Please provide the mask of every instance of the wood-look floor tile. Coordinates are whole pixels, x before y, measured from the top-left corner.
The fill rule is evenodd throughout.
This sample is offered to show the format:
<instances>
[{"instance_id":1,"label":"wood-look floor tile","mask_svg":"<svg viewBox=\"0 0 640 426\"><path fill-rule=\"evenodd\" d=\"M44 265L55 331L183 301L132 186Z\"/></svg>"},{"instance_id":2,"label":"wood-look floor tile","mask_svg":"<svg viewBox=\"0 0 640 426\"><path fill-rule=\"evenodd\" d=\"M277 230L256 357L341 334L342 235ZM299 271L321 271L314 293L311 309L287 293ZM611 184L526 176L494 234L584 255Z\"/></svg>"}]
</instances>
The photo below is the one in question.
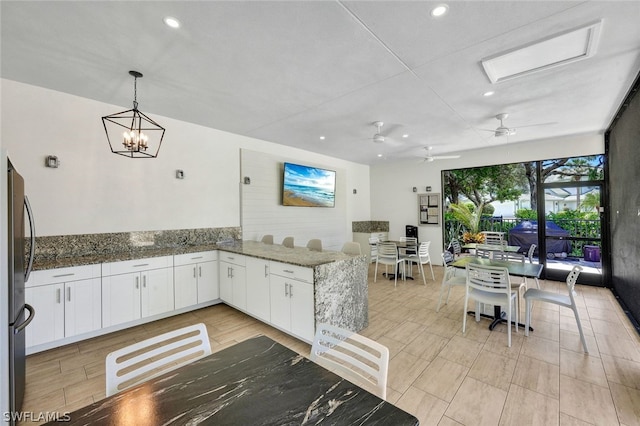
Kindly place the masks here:
<instances>
[{"instance_id":1,"label":"wood-look floor tile","mask_svg":"<svg viewBox=\"0 0 640 426\"><path fill-rule=\"evenodd\" d=\"M571 416L587 422L592 422L597 425L613 425L618 423L618 419L612 398L610 390L606 388L562 375L560 377L560 390L561 394L560 403L560 410L565 413Z\"/></svg>"},{"instance_id":2,"label":"wood-look floor tile","mask_svg":"<svg viewBox=\"0 0 640 426\"><path fill-rule=\"evenodd\" d=\"M383 336L376 340L377 342L387 347L389 351L389 359L391 359L400 353L407 346L406 343L400 342L390 338L386 336Z\"/></svg>"},{"instance_id":3,"label":"wood-look floor tile","mask_svg":"<svg viewBox=\"0 0 640 426\"><path fill-rule=\"evenodd\" d=\"M34 413L55 411L56 409L65 405L64 391L61 387L57 387L47 392L43 392L36 395L28 388L26 389L22 409L23 412L34 412Z\"/></svg>"},{"instance_id":4,"label":"wood-look floor tile","mask_svg":"<svg viewBox=\"0 0 640 426\"><path fill-rule=\"evenodd\" d=\"M630 339L622 339L609 335L596 333L595 337L601 354L604 354L617 357L636 362L640 362L640 349L634 341Z\"/></svg>"},{"instance_id":5,"label":"wood-look floor tile","mask_svg":"<svg viewBox=\"0 0 640 426\"><path fill-rule=\"evenodd\" d=\"M72 384L64 387L64 391L66 404L71 404L84 398L88 395L96 394L104 391L106 387L105 376L98 376L81 382Z\"/></svg>"},{"instance_id":6,"label":"wood-look floor tile","mask_svg":"<svg viewBox=\"0 0 640 426\"><path fill-rule=\"evenodd\" d=\"M631 426L640 426L640 390L624 386L616 383L611 383L611 392L618 417L621 423Z\"/></svg>"},{"instance_id":7,"label":"wood-look floor tile","mask_svg":"<svg viewBox=\"0 0 640 426\"><path fill-rule=\"evenodd\" d=\"M571 351L561 349L560 354L560 373L567 376L605 387L609 386L605 372L601 359L584 354L581 356Z\"/></svg>"},{"instance_id":8,"label":"wood-look floor tile","mask_svg":"<svg viewBox=\"0 0 640 426\"><path fill-rule=\"evenodd\" d=\"M572 316L560 316L560 331L567 331L575 333L579 333L575 316L571 315ZM594 332L591 323L588 319L588 317L580 316L581 323L583 332L586 336L593 336ZM567 311L572 312L571 309Z\"/></svg>"},{"instance_id":9,"label":"wood-look floor tile","mask_svg":"<svg viewBox=\"0 0 640 426\"><path fill-rule=\"evenodd\" d=\"M388 380L387 385L393 389L402 393L406 391L416 379L426 369L430 362L422 358L417 357L406 352L403 351L390 360L389 365Z\"/></svg>"},{"instance_id":10,"label":"wood-look floor tile","mask_svg":"<svg viewBox=\"0 0 640 426\"><path fill-rule=\"evenodd\" d=\"M475 379L506 391L508 391L511 382L517 362L515 359L510 358L485 350L480 352L467 376Z\"/></svg>"},{"instance_id":11,"label":"wood-look floor tile","mask_svg":"<svg viewBox=\"0 0 640 426\"><path fill-rule=\"evenodd\" d=\"M553 398L558 399L560 395L559 382L559 366L522 355L518 360L512 380L512 383L522 387L542 394Z\"/></svg>"},{"instance_id":12,"label":"wood-look floor tile","mask_svg":"<svg viewBox=\"0 0 640 426\"><path fill-rule=\"evenodd\" d=\"M619 321L612 322L608 320L595 319L591 319L591 323L592 327L594 333L599 334L606 335L622 339L632 339L625 327L623 327L621 322Z\"/></svg>"},{"instance_id":13,"label":"wood-look floor tile","mask_svg":"<svg viewBox=\"0 0 640 426\"><path fill-rule=\"evenodd\" d=\"M602 355L602 360L606 376L609 382L613 382L640 390L640 363L606 355Z\"/></svg>"},{"instance_id":14,"label":"wood-look floor tile","mask_svg":"<svg viewBox=\"0 0 640 426\"><path fill-rule=\"evenodd\" d=\"M452 400L470 369L462 365L448 360L441 357L436 357L423 372L413 383L414 386L439 398L448 402Z\"/></svg>"},{"instance_id":15,"label":"wood-look floor tile","mask_svg":"<svg viewBox=\"0 0 640 426\"><path fill-rule=\"evenodd\" d=\"M404 348L404 350L414 356L422 358L428 361L432 361L448 343L449 339L427 332L422 332L415 339Z\"/></svg>"},{"instance_id":16,"label":"wood-look floor tile","mask_svg":"<svg viewBox=\"0 0 640 426\"><path fill-rule=\"evenodd\" d=\"M529 336L525 337L521 351L521 354L533 358L553 364L559 365L559 341L554 341L546 339L535 337L531 331Z\"/></svg>"},{"instance_id":17,"label":"wood-look floor tile","mask_svg":"<svg viewBox=\"0 0 640 426\"><path fill-rule=\"evenodd\" d=\"M535 337L547 339L548 340L559 341L559 336L560 328L558 322L553 323L546 321L536 319L536 321L531 323L531 325L534 329L534 331L530 332L530 336L534 335Z\"/></svg>"},{"instance_id":18,"label":"wood-look floor tile","mask_svg":"<svg viewBox=\"0 0 640 426\"><path fill-rule=\"evenodd\" d=\"M470 339L466 339L460 336L454 336L442 350L439 355L440 356L451 361L458 363L470 368L473 364L481 350L482 350L483 344Z\"/></svg>"},{"instance_id":19,"label":"wood-look floor tile","mask_svg":"<svg viewBox=\"0 0 640 426\"><path fill-rule=\"evenodd\" d=\"M508 346L507 341L507 334L505 329L504 332L495 329L491 333L484 345L484 349L502 356L514 359L518 358L525 339L523 332L518 334L512 333L512 341L511 347Z\"/></svg>"},{"instance_id":20,"label":"wood-look floor tile","mask_svg":"<svg viewBox=\"0 0 640 426\"><path fill-rule=\"evenodd\" d=\"M568 415L568 414L560 412L560 426L593 426L593 423L586 422L584 421Z\"/></svg>"},{"instance_id":21,"label":"wood-look floor tile","mask_svg":"<svg viewBox=\"0 0 640 426\"><path fill-rule=\"evenodd\" d=\"M438 426L466 426L454 420L449 417L445 416L443 416L441 420L438 424Z\"/></svg>"},{"instance_id":22,"label":"wood-look floor tile","mask_svg":"<svg viewBox=\"0 0 640 426\"><path fill-rule=\"evenodd\" d=\"M536 426L541 425L550 426L559 424L559 402L558 400L516 385L511 385L499 424L502 425L514 425L523 426L527 425Z\"/></svg>"},{"instance_id":23,"label":"wood-look floor tile","mask_svg":"<svg viewBox=\"0 0 640 426\"><path fill-rule=\"evenodd\" d=\"M469 377L466 377L463 382L445 413L447 417L449 417L465 425L492 426L498 424L507 396L507 392L501 389L492 386Z\"/></svg>"},{"instance_id":24,"label":"wood-look floor tile","mask_svg":"<svg viewBox=\"0 0 640 426\"><path fill-rule=\"evenodd\" d=\"M573 333L565 330L560 330L560 348L580 354L585 352L578 332ZM585 339L589 353L589 356L595 357L599 357L601 356L595 336L585 334Z\"/></svg>"},{"instance_id":25,"label":"wood-look floor tile","mask_svg":"<svg viewBox=\"0 0 640 426\"><path fill-rule=\"evenodd\" d=\"M421 324L411 321L404 321L399 325L389 330L384 336L407 344L414 340L417 336L425 330L425 326Z\"/></svg>"},{"instance_id":26,"label":"wood-look floor tile","mask_svg":"<svg viewBox=\"0 0 640 426\"><path fill-rule=\"evenodd\" d=\"M410 387L395 404L400 408L416 416L422 425L436 425L441 419L448 406L448 403L433 396L415 387Z\"/></svg>"},{"instance_id":27,"label":"wood-look floor tile","mask_svg":"<svg viewBox=\"0 0 640 426\"><path fill-rule=\"evenodd\" d=\"M79 352L77 344L72 344L45 351L34 354L28 355L26 359L26 366L28 370L38 364L58 360L65 359L71 357L76 356Z\"/></svg>"},{"instance_id":28,"label":"wood-look floor tile","mask_svg":"<svg viewBox=\"0 0 640 426\"><path fill-rule=\"evenodd\" d=\"M591 319L597 319L616 323L620 323L619 318L612 306L610 308L604 309L592 306L587 306L587 310Z\"/></svg>"},{"instance_id":29,"label":"wood-look floor tile","mask_svg":"<svg viewBox=\"0 0 640 426\"><path fill-rule=\"evenodd\" d=\"M29 382L30 386L26 386L25 396L25 400L38 399L44 395L49 393L57 389L62 389L66 386L78 383L82 383L87 380L86 373L80 364L76 369L47 376L46 380L40 381Z\"/></svg>"},{"instance_id":30,"label":"wood-look floor tile","mask_svg":"<svg viewBox=\"0 0 640 426\"><path fill-rule=\"evenodd\" d=\"M426 331L446 338L450 338L457 334L458 331L461 330L462 324L462 316L459 321L454 320L444 317L440 317L433 323L428 327Z\"/></svg>"}]
</instances>

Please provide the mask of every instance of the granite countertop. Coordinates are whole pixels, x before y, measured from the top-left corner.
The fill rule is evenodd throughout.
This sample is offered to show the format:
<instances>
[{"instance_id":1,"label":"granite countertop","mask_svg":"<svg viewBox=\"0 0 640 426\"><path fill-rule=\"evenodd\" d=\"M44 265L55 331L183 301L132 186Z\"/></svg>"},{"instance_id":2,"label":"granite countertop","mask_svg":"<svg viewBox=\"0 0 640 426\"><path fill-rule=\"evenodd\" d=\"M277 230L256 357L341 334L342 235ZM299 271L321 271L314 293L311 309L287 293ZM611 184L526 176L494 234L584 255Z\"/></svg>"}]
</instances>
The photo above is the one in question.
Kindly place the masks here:
<instances>
[{"instance_id":1,"label":"granite countertop","mask_svg":"<svg viewBox=\"0 0 640 426\"><path fill-rule=\"evenodd\" d=\"M348 259L352 257L341 252L328 251L320 252L311 251L304 247L287 248L280 245L269 245L254 241L237 241L230 242L224 242L216 244L193 245L159 248L142 248L134 250L99 254L87 256L64 257L53 259L35 260L33 270L43 270L131 260L137 259L176 255L189 253L218 250L241 254L262 259L273 260L305 267L312 267L341 260Z\"/></svg>"},{"instance_id":2,"label":"granite countertop","mask_svg":"<svg viewBox=\"0 0 640 426\"><path fill-rule=\"evenodd\" d=\"M78 425L95 424L109 425L130 424L210 424L243 425L341 424L415 426L419 424L416 417L366 391L265 336L259 336L234 345L187 365L73 412L65 419L64 424Z\"/></svg>"}]
</instances>

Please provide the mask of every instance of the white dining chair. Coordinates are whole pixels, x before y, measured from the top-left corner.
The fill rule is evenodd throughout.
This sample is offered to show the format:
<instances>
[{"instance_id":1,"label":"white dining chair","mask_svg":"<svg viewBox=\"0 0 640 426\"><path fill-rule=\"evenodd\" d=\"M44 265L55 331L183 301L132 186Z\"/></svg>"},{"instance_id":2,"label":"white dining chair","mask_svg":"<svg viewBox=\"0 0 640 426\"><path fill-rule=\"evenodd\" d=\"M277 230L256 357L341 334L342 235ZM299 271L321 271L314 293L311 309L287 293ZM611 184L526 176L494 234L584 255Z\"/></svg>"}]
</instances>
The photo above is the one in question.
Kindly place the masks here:
<instances>
[{"instance_id":1,"label":"white dining chair","mask_svg":"<svg viewBox=\"0 0 640 426\"><path fill-rule=\"evenodd\" d=\"M378 237L369 237L370 255L370 261L374 263L377 259L377 250L379 241Z\"/></svg>"},{"instance_id":2,"label":"white dining chair","mask_svg":"<svg viewBox=\"0 0 640 426\"><path fill-rule=\"evenodd\" d=\"M525 315L526 319L525 324L525 336L529 336L529 327L531 319L532 301L539 301L553 304L571 309L574 314L583 347L586 354L588 350L583 331L575 299L575 285L578 277L583 268L577 265L572 268L566 279L568 294L566 295L538 289L529 289L525 292L524 297L526 304L526 308Z\"/></svg>"},{"instance_id":3,"label":"white dining chair","mask_svg":"<svg viewBox=\"0 0 640 426\"><path fill-rule=\"evenodd\" d=\"M362 255L361 247L359 243L357 242L345 242L343 246L341 251L346 254L353 255Z\"/></svg>"},{"instance_id":4,"label":"white dining chair","mask_svg":"<svg viewBox=\"0 0 640 426\"><path fill-rule=\"evenodd\" d=\"M480 321L480 303L483 303L500 306L506 310L507 322L508 346L511 347L511 324L512 314L515 313L515 322L516 334L518 330L518 293L517 289L512 289L507 268L480 265L478 264L470 263L466 265L467 276L463 315L463 335L466 331L467 308L469 299L475 300L476 304L475 315L476 322Z\"/></svg>"},{"instance_id":5,"label":"white dining chair","mask_svg":"<svg viewBox=\"0 0 640 426\"><path fill-rule=\"evenodd\" d=\"M518 253L510 252L494 251L493 254L493 260L508 261L519 263L524 267L525 261L525 255ZM513 287L517 286L519 291L519 295L522 297L527 289L527 279L524 275L520 283L512 283Z\"/></svg>"},{"instance_id":6,"label":"white dining chair","mask_svg":"<svg viewBox=\"0 0 640 426\"><path fill-rule=\"evenodd\" d=\"M272 235L266 234L268 235L264 235L261 240L262 243L272 245L273 243L273 235Z\"/></svg>"},{"instance_id":7,"label":"white dining chair","mask_svg":"<svg viewBox=\"0 0 640 426\"><path fill-rule=\"evenodd\" d=\"M319 239L310 239L307 244L307 248L312 251L315 251L322 252L322 241Z\"/></svg>"},{"instance_id":8,"label":"white dining chair","mask_svg":"<svg viewBox=\"0 0 640 426\"><path fill-rule=\"evenodd\" d=\"M319 322L311 350L310 359L319 365L332 371L340 376L374 394L382 399L386 399L386 388L388 372L389 354L388 348L377 342L354 332L324 323Z\"/></svg>"},{"instance_id":9,"label":"white dining chair","mask_svg":"<svg viewBox=\"0 0 640 426\"><path fill-rule=\"evenodd\" d=\"M376 282L377 277L378 265L381 264L385 265L385 269L388 266L394 266L394 286L397 287L397 282L398 274L400 273L399 268L399 264L404 265L404 261L399 257L396 244L386 242L388 243L378 243L378 254L375 267L374 274L374 282ZM404 266L403 268L402 275L404 280L405 276L404 271Z\"/></svg>"},{"instance_id":10,"label":"white dining chair","mask_svg":"<svg viewBox=\"0 0 640 426\"><path fill-rule=\"evenodd\" d=\"M504 232L487 231L483 231L481 232L485 237L485 244L492 245L503 245L504 237Z\"/></svg>"},{"instance_id":11,"label":"white dining chair","mask_svg":"<svg viewBox=\"0 0 640 426\"><path fill-rule=\"evenodd\" d=\"M537 244L531 244L531 245L527 253L527 257L530 264L534 264L533 259L534 253L537 246L535 245ZM537 277L533 278L535 279L536 286L539 290L541 288L539 283L539 279Z\"/></svg>"},{"instance_id":12,"label":"white dining chair","mask_svg":"<svg viewBox=\"0 0 640 426\"><path fill-rule=\"evenodd\" d=\"M485 246L478 244L476 247L475 252L475 256L480 258L491 259L493 258L493 250L492 250L486 246Z\"/></svg>"},{"instance_id":13,"label":"white dining chair","mask_svg":"<svg viewBox=\"0 0 640 426\"><path fill-rule=\"evenodd\" d=\"M452 266L447 265L445 253L442 254L444 268L444 272L442 281L438 303L436 310L436 312L439 312L445 290L447 291L447 296L444 304L448 304L449 299L452 287L459 286L466 286L466 282L467 280L465 276L456 276L456 268Z\"/></svg>"},{"instance_id":14,"label":"white dining chair","mask_svg":"<svg viewBox=\"0 0 640 426\"><path fill-rule=\"evenodd\" d=\"M212 353L205 324L199 323L144 340L109 353L106 358L105 364L106 376L106 396L109 396L195 361Z\"/></svg>"},{"instance_id":15,"label":"white dining chair","mask_svg":"<svg viewBox=\"0 0 640 426\"><path fill-rule=\"evenodd\" d=\"M282 246L289 248L294 248L294 238L290 236L286 237L285 237L282 242Z\"/></svg>"},{"instance_id":16,"label":"white dining chair","mask_svg":"<svg viewBox=\"0 0 640 426\"><path fill-rule=\"evenodd\" d=\"M462 252L462 248L459 241L456 239L451 240L451 241L449 245L452 251L454 258L460 256Z\"/></svg>"},{"instance_id":17,"label":"white dining chair","mask_svg":"<svg viewBox=\"0 0 640 426\"><path fill-rule=\"evenodd\" d=\"M422 276L423 282L426 286L426 280L424 270L424 265L428 264L430 268L431 272L432 278L435 282L435 278L429 253L429 250L431 242L429 241L420 243L418 250L416 254L400 254L400 257L404 260L405 264L404 267L412 268L413 263L417 263L419 266L419 271Z\"/></svg>"}]
</instances>

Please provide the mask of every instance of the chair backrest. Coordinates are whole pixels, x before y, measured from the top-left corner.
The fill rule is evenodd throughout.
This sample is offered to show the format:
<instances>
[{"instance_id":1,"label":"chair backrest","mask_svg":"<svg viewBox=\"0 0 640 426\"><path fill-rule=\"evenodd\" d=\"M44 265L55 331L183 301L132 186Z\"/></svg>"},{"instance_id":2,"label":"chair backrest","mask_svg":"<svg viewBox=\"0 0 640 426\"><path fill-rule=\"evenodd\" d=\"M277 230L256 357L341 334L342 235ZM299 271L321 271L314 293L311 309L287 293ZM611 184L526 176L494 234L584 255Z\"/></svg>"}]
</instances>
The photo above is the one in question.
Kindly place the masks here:
<instances>
[{"instance_id":1,"label":"chair backrest","mask_svg":"<svg viewBox=\"0 0 640 426\"><path fill-rule=\"evenodd\" d=\"M536 247L537 247L536 244L531 244L531 245L528 251L527 256L529 263L533 264L533 257Z\"/></svg>"},{"instance_id":2,"label":"chair backrest","mask_svg":"<svg viewBox=\"0 0 640 426\"><path fill-rule=\"evenodd\" d=\"M398 257L397 247L395 243L378 243L378 259L397 259Z\"/></svg>"},{"instance_id":3,"label":"chair backrest","mask_svg":"<svg viewBox=\"0 0 640 426\"><path fill-rule=\"evenodd\" d=\"M342 248L342 252L346 254L355 255L361 255L362 253L360 244L357 242L345 242Z\"/></svg>"},{"instance_id":4,"label":"chair backrest","mask_svg":"<svg viewBox=\"0 0 640 426\"><path fill-rule=\"evenodd\" d=\"M451 249L452 247L454 257L460 255L462 251L462 249L460 243L457 239L453 239L450 243Z\"/></svg>"},{"instance_id":5,"label":"chair backrest","mask_svg":"<svg viewBox=\"0 0 640 426\"><path fill-rule=\"evenodd\" d=\"M475 253L476 257L490 259L493 257L493 253L492 250L491 250L477 246L476 247L476 251Z\"/></svg>"},{"instance_id":6,"label":"chair backrest","mask_svg":"<svg viewBox=\"0 0 640 426\"><path fill-rule=\"evenodd\" d=\"M418 248L418 256L419 256L421 260L430 260L429 250L431 242L430 241L421 242Z\"/></svg>"},{"instance_id":7,"label":"chair backrest","mask_svg":"<svg viewBox=\"0 0 640 426\"><path fill-rule=\"evenodd\" d=\"M413 244L417 245L417 237L415 237L401 236L399 240L400 242L404 242L408 244Z\"/></svg>"},{"instance_id":8,"label":"chair backrest","mask_svg":"<svg viewBox=\"0 0 640 426\"><path fill-rule=\"evenodd\" d=\"M262 237L261 242L265 244L273 244L273 235L271 235L267 234Z\"/></svg>"},{"instance_id":9,"label":"chair backrest","mask_svg":"<svg viewBox=\"0 0 640 426\"><path fill-rule=\"evenodd\" d=\"M504 239L504 232L484 231L481 233L484 234L485 238L485 244L496 245L502 245L502 243Z\"/></svg>"},{"instance_id":10,"label":"chair backrest","mask_svg":"<svg viewBox=\"0 0 640 426\"><path fill-rule=\"evenodd\" d=\"M369 244L372 245L378 244L379 240L379 238L377 237L369 237Z\"/></svg>"},{"instance_id":11,"label":"chair backrest","mask_svg":"<svg viewBox=\"0 0 640 426\"><path fill-rule=\"evenodd\" d=\"M493 260L511 261L523 263L522 264L526 263L525 262L525 257L523 254L510 252L495 251L493 254Z\"/></svg>"},{"instance_id":12,"label":"chair backrest","mask_svg":"<svg viewBox=\"0 0 640 426\"><path fill-rule=\"evenodd\" d=\"M575 305L575 294L574 290L577 279L579 275L583 269L581 266L575 265L569 273L566 279L566 283L568 288L569 295L571 299L572 304Z\"/></svg>"},{"instance_id":13,"label":"chair backrest","mask_svg":"<svg viewBox=\"0 0 640 426\"><path fill-rule=\"evenodd\" d=\"M446 250L441 254L443 261L443 265L445 265L445 266L454 261L455 259L453 254L447 250Z\"/></svg>"},{"instance_id":14,"label":"chair backrest","mask_svg":"<svg viewBox=\"0 0 640 426\"><path fill-rule=\"evenodd\" d=\"M344 378L384 399L386 398L386 388L388 371L389 353L388 348L370 339L351 331L327 324L319 323L311 350L310 359L316 363L334 372Z\"/></svg>"},{"instance_id":15,"label":"chair backrest","mask_svg":"<svg viewBox=\"0 0 640 426\"><path fill-rule=\"evenodd\" d=\"M510 294L511 290L510 278L507 268L480 265L472 263L468 263L466 266L467 274L467 287L492 293L503 293Z\"/></svg>"},{"instance_id":16,"label":"chair backrest","mask_svg":"<svg viewBox=\"0 0 640 426\"><path fill-rule=\"evenodd\" d=\"M284 238L282 244L284 247L293 248L294 248L294 238L290 236Z\"/></svg>"},{"instance_id":17,"label":"chair backrest","mask_svg":"<svg viewBox=\"0 0 640 426\"><path fill-rule=\"evenodd\" d=\"M321 252L322 250L322 243L320 239L312 239L308 241L307 246L308 249L313 251L317 251Z\"/></svg>"},{"instance_id":18,"label":"chair backrest","mask_svg":"<svg viewBox=\"0 0 640 426\"><path fill-rule=\"evenodd\" d=\"M128 388L173 370L211 354L210 342L205 325L200 323L159 335L109 353L106 358L106 396L110 396Z\"/></svg>"}]
</instances>

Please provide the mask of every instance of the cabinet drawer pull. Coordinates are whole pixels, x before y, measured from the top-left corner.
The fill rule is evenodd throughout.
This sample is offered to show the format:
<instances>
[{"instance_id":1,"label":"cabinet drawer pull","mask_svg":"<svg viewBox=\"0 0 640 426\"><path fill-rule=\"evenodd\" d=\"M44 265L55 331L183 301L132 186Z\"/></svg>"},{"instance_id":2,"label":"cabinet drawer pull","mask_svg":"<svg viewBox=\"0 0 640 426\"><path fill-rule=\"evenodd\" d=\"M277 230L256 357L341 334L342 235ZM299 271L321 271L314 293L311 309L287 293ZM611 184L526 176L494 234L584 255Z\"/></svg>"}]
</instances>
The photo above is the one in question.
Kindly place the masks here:
<instances>
[{"instance_id":1,"label":"cabinet drawer pull","mask_svg":"<svg viewBox=\"0 0 640 426\"><path fill-rule=\"evenodd\" d=\"M236 257L228 256L227 255L227 259L232 260L236 259L234 258Z\"/></svg>"},{"instance_id":2,"label":"cabinet drawer pull","mask_svg":"<svg viewBox=\"0 0 640 426\"><path fill-rule=\"evenodd\" d=\"M71 289L69 286L67 289L67 301L71 302Z\"/></svg>"},{"instance_id":3,"label":"cabinet drawer pull","mask_svg":"<svg viewBox=\"0 0 640 426\"><path fill-rule=\"evenodd\" d=\"M285 296L288 296L288 290L289 284L287 283L285 283Z\"/></svg>"},{"instance_id":4,"label":"cabinet drawer pull","mask_svg":"<svg viewBox=\"0 0 640 426\"><path fill-rule=\"evenodd\" d=\"M202 277L202 268L200 265L198 268L199 273L199 277Z\"/></svg>"},{"instance_id":5,"label":"cabinet drawer pull","mask_svg":"<svg viewBox=\"0 0 640 426\"><path fill-rule=\"evenodd\" d=\"M266 265L265 264L264 269L265 278L268 277L268 265Z\"/></svg>"},{"instance_id":6,"label":"cabinet drawer pull","mask_svg":"<svg viewBox=\"0 0 640 426\"><path fill-rule=\"evenodd\" d=\"M146 287L146 275L143 275L142 279L143 283L143 287L147 288Z\"/></svg>"},{"instance_id":7,"label":"cabinet drawer pull","mask_svg":"<svg viewBox=\"0 0 640 426\"><path fill-rule=\"evenodd\" d=\"M140 264L134 265L131 267L140 267L147 266L150 264L146 263L144 264Z\"/></svg>"},{"instance_id":8,"label":"cabinet drawer pull","mask_svg":"<svg viewBox=\"0 0 640 426\"><path fill-rule=\"evenodd\" d=\"M139 289L139 277L135 277L135 288L138 289Z\"/></svg>"},{"instance_id":9,"label":"cabinet drawer pull","mask_svg":"<svg viewBox=\"0 0 640 426\"><path fill-rule=\"evenodd\" d=\"M294 273L294 271L292 270L283 270L283 272L288 273Z\"/></svg>"},{"instance_id":10,"label":"cabinet drawer pull","mask_svg":"<svg viewBox=\"0 0 640 426\"><path fill-rule=\"evenodd\" d=\"M61 302L61 298L60 300L61 295L61 291L58 287L58 289L56 289L56 301L59 305Z\"/></svg>"},{"instance_id":11,"label":"cabinet drawer pull","mask_svg":"<svg viewBox=\"0 0 640 426\"><path fill-rule=\"evenodd\" d=\"M193 277L196 278L196 268L194 265L193 272Z\"/></svg>"},{"instance_id":12,"label":"cabinet drawer pull","mask_svg":"<svg viewBox=\"0 0 640 426\"><path fill-rule=\"evenodd\" d=\"M71 276L75 275L75 273L66 273L68 274L63 274L55 275L52 277L57 278Z\"/></svg>"},{"instance_id":13,"label":"cabinet drawer pull","mask_svg":"<svg viewBox=\"0 0 640 426\"><path fill-rule=\"evenodd\" d=\"M190 258L193 260L197 259L201 259L204 257L202 256L198 256Z\"/></svg>"},{"instance_id":14,"label":"cabinet drawer pull","mask_svg":"<svg viewBox=\"0 0 640 426\"><path fill-rule=\"evenodd\" d=\"M289 284L289 297L292 297L293 295L292 288L293 290L293 285L291 284Z\"/></svg>"}]
</instances>

